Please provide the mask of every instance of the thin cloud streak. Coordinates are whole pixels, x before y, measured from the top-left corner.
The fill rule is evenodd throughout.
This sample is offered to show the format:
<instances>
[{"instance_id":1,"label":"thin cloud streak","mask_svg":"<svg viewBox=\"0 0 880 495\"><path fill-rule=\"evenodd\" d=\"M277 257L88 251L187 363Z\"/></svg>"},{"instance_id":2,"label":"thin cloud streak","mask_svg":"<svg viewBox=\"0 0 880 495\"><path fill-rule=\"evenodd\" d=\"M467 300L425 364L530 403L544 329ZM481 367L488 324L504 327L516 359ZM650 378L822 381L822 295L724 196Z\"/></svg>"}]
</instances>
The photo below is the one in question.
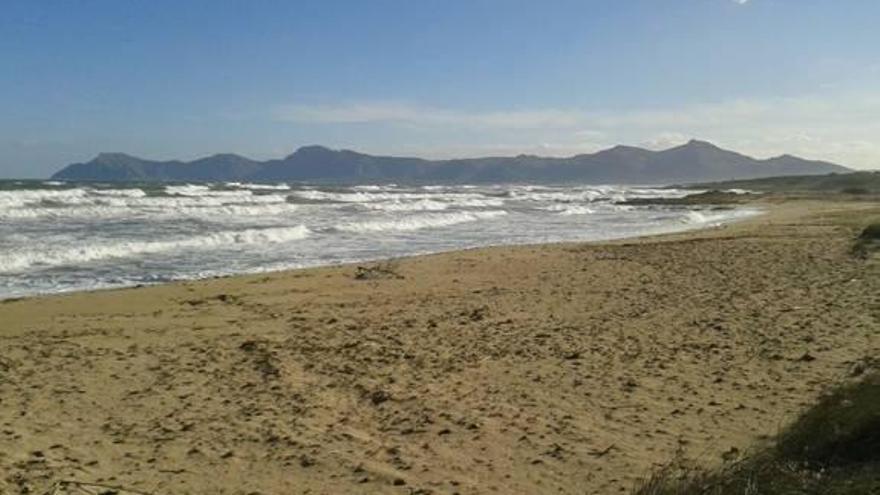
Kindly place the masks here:
<instances>
[{"instance_id":1,"label":"thin cloud streak","mask_svg":"<svg viewBox=\"0 0 880 495\"><path fill-rule=\"evenodd\" d=\"M287 105L277 108L274 113L276 118L282 121L306 123L331 124L392 123L422 127L437 126L460 126L476 128L496 128L517 129L540 128L563 128L577 126L580 117L579 113L552 109L536 110L520 110L481 112L471 112L391 102L367 102L354 104L310 106L298 105Z\"/></svg>"},{"instance_id":2,"label":"thin cloud streak","mask_svg":"<svg viewBox=\"0 0 880 495\"><path fill-rule=\"evenodd\" d=\"M756 100L740 99L675 107L621 111L547 108L510 110L476 111L394 102L365 102L334 105L286 105L277 107L273 112L274 120L306 125L343 126L361 124L386 125L389 133L418 130L436 137L431 148L423 153L435 156L443 154L442 145L453 151L489 149L529 152L540 151L555 156L593 151L602 147L622 143L639 145L654 149L667 148L693 138L708 139L720 145L760 157L767 157L785 153L798 154L808 158L824 159L859 168L877 168L880 164L880 101L880 94L856 93ZM450 136L463 130L471 132L471 141L463 143ZM389 150L398 149L390 139ZM500 146L485 143L508 143Z\"/></svg>"}]
</instances>

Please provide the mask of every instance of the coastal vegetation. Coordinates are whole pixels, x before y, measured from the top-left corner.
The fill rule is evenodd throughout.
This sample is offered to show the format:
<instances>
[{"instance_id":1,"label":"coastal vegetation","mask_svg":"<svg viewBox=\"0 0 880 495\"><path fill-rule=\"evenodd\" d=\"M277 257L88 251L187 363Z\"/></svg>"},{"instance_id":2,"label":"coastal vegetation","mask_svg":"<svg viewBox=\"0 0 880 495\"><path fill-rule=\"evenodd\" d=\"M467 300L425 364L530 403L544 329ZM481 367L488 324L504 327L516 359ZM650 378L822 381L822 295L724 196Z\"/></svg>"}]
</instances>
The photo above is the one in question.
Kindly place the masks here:
<instances>
[{"instance_id":1,"label":"coastal vegetation","mask_svg":"<svg viewBox=\"0 0 880 495\"><path fill-rule=\"evenodd\" d=\"M775 444L759 449L744 458L727 463L714 470L699 469L687 470L666 466L649 477L634 493L639 495L828 494L880 494L880 372L865 373L874 362L866 358L854 368L851 373L864 376L859 381L839 386L820 398L817 403L805 411L776 437Z\"/></svg>"},{"instance_id":2,"label":"coastal vegetation","mask_svg":"<svg viewBox=\"0 0 880 495\"><path fill-rule=\"evenodd\" d=\"M853 251L857 256L864 257L868 256L873 251L880 248L880 222L876 222L865 227L857 238L853 246Z\"/></svg>"},{"instance_id":3,"label":"coastal vegetation","mask_svg":"<svg viewBox=\"0 0 880 495\"><path fill-rule=\"evenodd\" d=\"M880 172L872 171L864 171L849 173L833 173L822 175L797 175L785 176L693 184L687 186L696 189L743 189L751 191L770 192L805 192L840 193L855 196L866 196L880 194Z\"/></svg>"}]
</instances>

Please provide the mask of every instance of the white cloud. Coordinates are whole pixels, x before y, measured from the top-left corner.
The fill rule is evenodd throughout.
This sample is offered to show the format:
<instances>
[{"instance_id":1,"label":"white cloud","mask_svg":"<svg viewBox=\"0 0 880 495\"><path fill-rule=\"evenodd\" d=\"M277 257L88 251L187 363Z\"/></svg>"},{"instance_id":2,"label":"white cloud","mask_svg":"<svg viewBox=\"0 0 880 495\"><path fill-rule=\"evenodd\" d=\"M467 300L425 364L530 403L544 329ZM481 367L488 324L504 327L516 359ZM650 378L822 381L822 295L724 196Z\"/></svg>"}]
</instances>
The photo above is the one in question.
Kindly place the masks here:
<instances>
[{"instance_id":1,"label":"white cloud","mask_svg":"<svg viewBox=\"0 0 880 495\"><path fill-rule=\"evenodd\" d=\"M330 124L394 123L421 127L436 126L459 126L473 128L501 128L518 129L541 128L562 128L576 126L580 115L575 112L548 109L538 110L517 110L478 112L471 112L394 102L365 102L348 104L311 106L303 105L288 105L277 108L274 115L281 121Z\"/></svg>"},{"instance_id":2,"label":"white cloud","mask_svg":"<svg viewBox=\"0 0 880 495\"><path fill-rule=\"evenodd\" d=\"M735 3L739 5L743 5L747 4L750 0L731 0Z\"/></svg>"},{"instance_id":3,"label":"white cloud","mask_svg":"<svg viewBox=\"0 0 880 495\"><path fill-rule=\"evenodd\" d=\"M690 140L692 136L690 136L677 132L661 132L651 136L638 144L646 149L658 150L666 149L683 144Z\"/></svg>"},{"instance_id":4,"label":"white cloud","mask_svg":"<svg viewBox=\"0 0 880 495\"><path fill-rule=\"evenodd\" d=\"M759 157L766 157L789 153L809 158L828 160L859 168L880 168L880 118L880 94L839 94L756 100L736 100L707 104L690 105L674 108L625 112L603 112L595 115L592 125L619 140L656 148L669 147L692 137L710 140L722 146Z\"/></svg>"},{"instance_id":5,"label":"white cloud","mask_svg":"<svg viewBox=\"0 0 880 495\"><path fill-rule=\"evenodd\" d=\"M554 108L478 111L401 103L375 102L317 106L297 105L279 107L275 112L276 119L299 124L345 125L350 124L384 124L380 131L372 126L372 136L380 135L381 149L377 140L359 139L360 128L348 128L341 134L351 136L351 141L339 145L357 147L355 142L369 142L373 152L403 152L428 156L451 156L532 153L559 156L588 152L621 143L660 149L671 147L692 138L707 139L721 146L759 157L766 157L787 153L832 161L859 168L880 168L880 94L876 94L837 92L796 98L740 99L718 102L622 111Z\"/></svg>"}]
</instances>

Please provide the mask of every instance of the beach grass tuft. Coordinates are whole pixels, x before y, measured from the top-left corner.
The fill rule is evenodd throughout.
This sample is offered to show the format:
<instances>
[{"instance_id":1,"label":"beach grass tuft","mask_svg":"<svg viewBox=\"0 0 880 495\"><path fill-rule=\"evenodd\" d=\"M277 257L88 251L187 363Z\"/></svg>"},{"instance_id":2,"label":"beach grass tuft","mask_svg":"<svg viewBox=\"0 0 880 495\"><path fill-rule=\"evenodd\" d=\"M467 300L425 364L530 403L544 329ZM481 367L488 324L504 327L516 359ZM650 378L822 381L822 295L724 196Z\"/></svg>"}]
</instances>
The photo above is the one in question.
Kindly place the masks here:
<instances>
[{"instance_id":1,"label":"beach grass tuft","mask_svg":"<svg viewBox=\"0 0 880 495\"><path fill-rule=\"evenodd\" d=\"M634 495L708 495L857 494L880 494L880 372L866 375L860 382L840 386L824 396L777 436L774 446L759 449L750 455L713 470L675 468L673 463L654 472L635 489Z\"/></svg>"},{"instance_id":2,"label":"beach grass tuft","mask_svg":"<svg viewBox=\"0 0 880 495\"><path fill-rule=\"evenodd\" d=\"M862 257L866 257L874 250L880 247L880 222L875 222L864 228L853 244L853 253L858 256Z\"/></svg>"}]
</instances>

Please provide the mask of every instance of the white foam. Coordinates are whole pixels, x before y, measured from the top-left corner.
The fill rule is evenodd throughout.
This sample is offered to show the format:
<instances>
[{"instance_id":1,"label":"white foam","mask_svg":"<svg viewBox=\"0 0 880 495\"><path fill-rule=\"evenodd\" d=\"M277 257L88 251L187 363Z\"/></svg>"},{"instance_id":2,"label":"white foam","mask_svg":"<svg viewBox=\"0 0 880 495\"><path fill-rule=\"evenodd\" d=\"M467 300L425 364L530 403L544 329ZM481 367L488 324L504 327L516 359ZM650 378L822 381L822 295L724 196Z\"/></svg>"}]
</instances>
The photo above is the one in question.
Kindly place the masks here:
<instances>
[{"instance_id":1,"label":"white foam","mask_svg":"<svg viewBox=\"0 0 880 495\"><path fill-rule=\"evenodd\" d=\"M18 272L26 270L85 263L114 258L124 258L147 254L229 247L235 247L243 245L282 243L306 238L311 233L306 226L301 225L293 227L283 227L220 232L187 238L159 241L126 241L101 244L92 244L67 248L31 249L5 254L0 260L0 272Z\"/></svg>"},{"instance_id":2,"label":"white foam","mask_svg":"<svg viewBox=\"0 0 880 495\"><path fill-rule=\"evenodd\" d=\"M463 223L491 219L506 215L507 211L499 210L492 211L473 211L437 214L438 213L415 215L393 219L345 223L334 226L337 230L356 233L370 233L419 230L429 228L437 228L450 226Z\"/></svg>"},{"instance_id":3,"label":"white foam","mask_svg":"<svg viewBox=\"0 0 880 495\"><path fill-rule=\"evenodd\" d=\"M367 191L345 192L331 192L316 190L301 190L292 192L292 196L312 201L340 202L341 203L365 203L383 201L394 201L427 199L438 200L479 199L484 197L477 193L451 193L447 194L429 193L395 192L375 192Z\"/></svg>"},{"instance_id":4,"label":"white foam","mask_svg":"<svg viewBox=\"0 0 880 495\"><path fill-rule=\"evenodd\" d=\"M374 210L395 212L416 211L438 211L447 210L451 208L494 208L503 206L504 200L497 198L488 198L484 199L474 198L464 198L448 197L438 196L444 200L429 199L411 200L396 200L376 202L368 202L362 203L363 207L370 210Z\"/></svg>"},{"instance_id":5,"label":"white foam","mask_svg":"<svg viewBox=\"0 0 880 495\"><path fill-rule=\"evenodd\" d=\"M76 189L52 190L43 189L35 190L14 190L0 191L0 211L7 209L28 206L37 206L46 201L62 203L75 203L88 195L88 190L81 188Z\"/></svg>"},{"instance_id":6,"label":"white foam","mask_svg":"<svg viewBox=\"0 0 880 495\"><path fill-rule=\"evenodd\" d=\"M187 185L166 186L164 191L168 194L173 196L194 197L250 197L254 193L248 188L236 190L217 190L213 189L209 186L204 185L186 184Z\"/></svg>"},{"instance_id":7,"label":"white foam","mask_svg":"<svg viewBox=\"0 0 880 495\"><path fill-rule=\"evenodd\" d=\"M398 186L395 184L378 185L376 184L366 184L364 185L358 185L351 188L355 190L368 191L375 191L392 190Z\"/></svg>"},{"instance_id":8,"label":"white foam","mask_svg":"<svg viewBox=\"0 0 880 495\"><path fill-rule=\"evenodd\" d=\"M282 216L292 213L298 209L297 205L285 203L268 203L266 204L247 204L243 205L239 204L230 204L213 207L206 207L184 208L179 211L183 216L206 219L217 219L222 216L226 221L241 216L247 217L258 216Z\"/></svg>"},{"instance_id":9,"label":"white foam","mask_svg":"<svg viewBox=\"0 0 880 495\"><path fill-rule=\"evenodd\" d=\"M30 208L24 207L0 210L0 218L9 220L36 219L72 219L81 218L85 219L94 218L107 218L130 215L133 211L124 207L115 207L111 206L101 207L75 206L76 207L54 208Z\"/></svg>"},{"instance_id":10,"label":"white foam","mask_svg":"<svg viewBox=\"0 0 880 495\"><path fill-rule=\"evenodd\" d=\"M289 190L292 188L286 184L266 184L250 183L232 182L228 182L224 185L228 187L233 187L243 189L260 191L267 190Z\"/></svg>"},{"instance_id":11,"label":"white foam","mask_svg":"<svg viewBox=\"0 0 880 495\"><path fill-rule=\"evenodd\" d=\"M680 198L692 194L704 191L682 189L664 188L638 187L632 187L630 188L618 188L620 193L622 193L627 199L636 198Z\"/></svg>"},{"instance_id":12,"label":"white foam","mask_svg":"<svg viewBox=\"0 0 880 495\"><path fill-rule=\"evenodd\" d=\"M119 194L115 192L101 195L84 195L80 194L67 196L42 197L39 201L21 204L6 208L0 207L0 218L11 219L43 219L140 218L171 219L176 217L213 219L228 218L236 216L277 215L287 214L297 209L297 205L286 203L286 197L280 195L240 196L230 197L196 196L148 197L141 190L142 194L132 193ZM47 201L51 202L51 207L43 203Z\"/></svg>"},{"instance_id":13,"label":"white foam","mask_svg":"<svg viewBox=\"0 0 880 495\"><path fill-rule=\"evenodd\" d=\"M52 189L0 191L0 216L23 217L28 217L28 213L16 213L11 211L20 208L26 208L32 211L36 209L70 206L105 204L111 204L118 198L143 198L147 196L143 190L135 188L129 189L106 189L74 188L72 189ZM119 202L118 206L125 206L124 202Z\"/></svg>"},{"instance_id":14,"label":"white foam","mask_svg":"<svg viewBox=\"0 0 880 495\"><path fill-rule=\"evenodd\" d=\"M165 192L170 195L192 196L205 195L211 192L210 186L203 185L185 184L183 185L173 185L165 186Z\"/></svg>"},{"instance_id":15,"label":"white foam","mask_svg":"<svg viewBox=\"0 0 880 495\"><path fill-rule=\"evenodd\" d=\"M583 215L587 215L595 213L594 209L581 205L555 204L545 208L548 211L554 211L563 216Z\"/></svg>"},{"instance_id":16,"label":"white foam","mask_svg":"<svg viewBox=\"0 0 880 495\"><path fill-rule=\"evenodd\" d=\"M545 202L561 202L566 203L577 202L579 203L596 201L607 196L604 192L597 189L589 189L569 191L556 191L532 188L521 188L523 189L511 191L511 196L516 199L524 201Z\"/></svg>"},{"instance_id":17,"label":"white foam","mask_svg":"<svg viewBox=\"0 0 880 495\"><path fill-rule=\"evenodd\" d=\"M286 196L279 194L254 195L249 191L227 191L235 194L223 195L189 196L151 197L120 203L133 207L179 208L192 207L222 206L232 204L269 204L286 202Z\"/></svg>"},{"instance_id":18,"label":"white foam","mask_svg":"<svg viewBox=\"0 0 880 495\"><path fill-rule=\"evenodd\" d=\"M457 207L478 208L500 207L504 205L505 201L500 198L487 198L483 199L477 198L472 199L465 198L461 199L453 199L453 205Z\"/></svg>"},{"instance_id":19,"label":"white foam","mask_svg":"<svg viewBox=\"0 0 880 495\"><path fill-rule=\"evenodd\" d=\"M143 190L136 188L129 189L91 189L86 191L97 196L115 197L132 198L140 198L148 196Z\"/></svg>"},{"instance_id":20,"label":"white foam","mask_svg":"<svg viewBox=\"0 0 880 495\"><path fill-rule=\"evenodd\" d=\"M393 201L369 203L364 203L363 205L366 209L393 212L412 211L439 211L448 209L450 206L448 203L427 199L413 201L403 201L397 200Z\"/></svg>"},{"instance_id":21,"label":"white foam","mask_svg":"<svg viewBox=\"0 0 880 495\"><path fill-rule=\"evenodd\" d=\"M2 185L37 189L0 190L0 297L150 281L199 277L206 273L229 274L295 263L318 264L436 251L457 247L525 242L597 239L642 233L686 230L730 221L755 212L701 208L697 212L678 207L637 207L613 202L625 198L683 195L694 191L622 186L515 186L507 185L398 187L391 185L340 187L235 183L221 184L178 184L156 188L125 187L114 183L49 186L29 183ZM310 235L307 226L322 233L307 241L297 240ZM509 212L516 217L514 222L501 217Z\"/></svg>"},{"instance_id":22,"label":"white foam","mask_svg":"<svg viewBox=\"0 0 880 495\"><path fill-rule=\"evenodd\" d=\"M682 197L693 192L689 190L642 187L629 187L600 185L574 188L556 188L545 186L521 186L511 189L510 193L513 198L524 201L571 203L589 203L602 201L621 202L635 198L675 198Z\"/></svg>"},{"instance_id":23,"label":"white foam","mask_svg":"<svg viewBox=\"0 0 880 495\"><path fill-rule=\"evenodd\" d=\"M698 225L717 226L725 222L754 215L759 211L752 209L740 209L738 210L726 210L715 212L711 212L704 210L688 210L683 217L679 218L681 223Z\"/></svg>"}]
</instances>

